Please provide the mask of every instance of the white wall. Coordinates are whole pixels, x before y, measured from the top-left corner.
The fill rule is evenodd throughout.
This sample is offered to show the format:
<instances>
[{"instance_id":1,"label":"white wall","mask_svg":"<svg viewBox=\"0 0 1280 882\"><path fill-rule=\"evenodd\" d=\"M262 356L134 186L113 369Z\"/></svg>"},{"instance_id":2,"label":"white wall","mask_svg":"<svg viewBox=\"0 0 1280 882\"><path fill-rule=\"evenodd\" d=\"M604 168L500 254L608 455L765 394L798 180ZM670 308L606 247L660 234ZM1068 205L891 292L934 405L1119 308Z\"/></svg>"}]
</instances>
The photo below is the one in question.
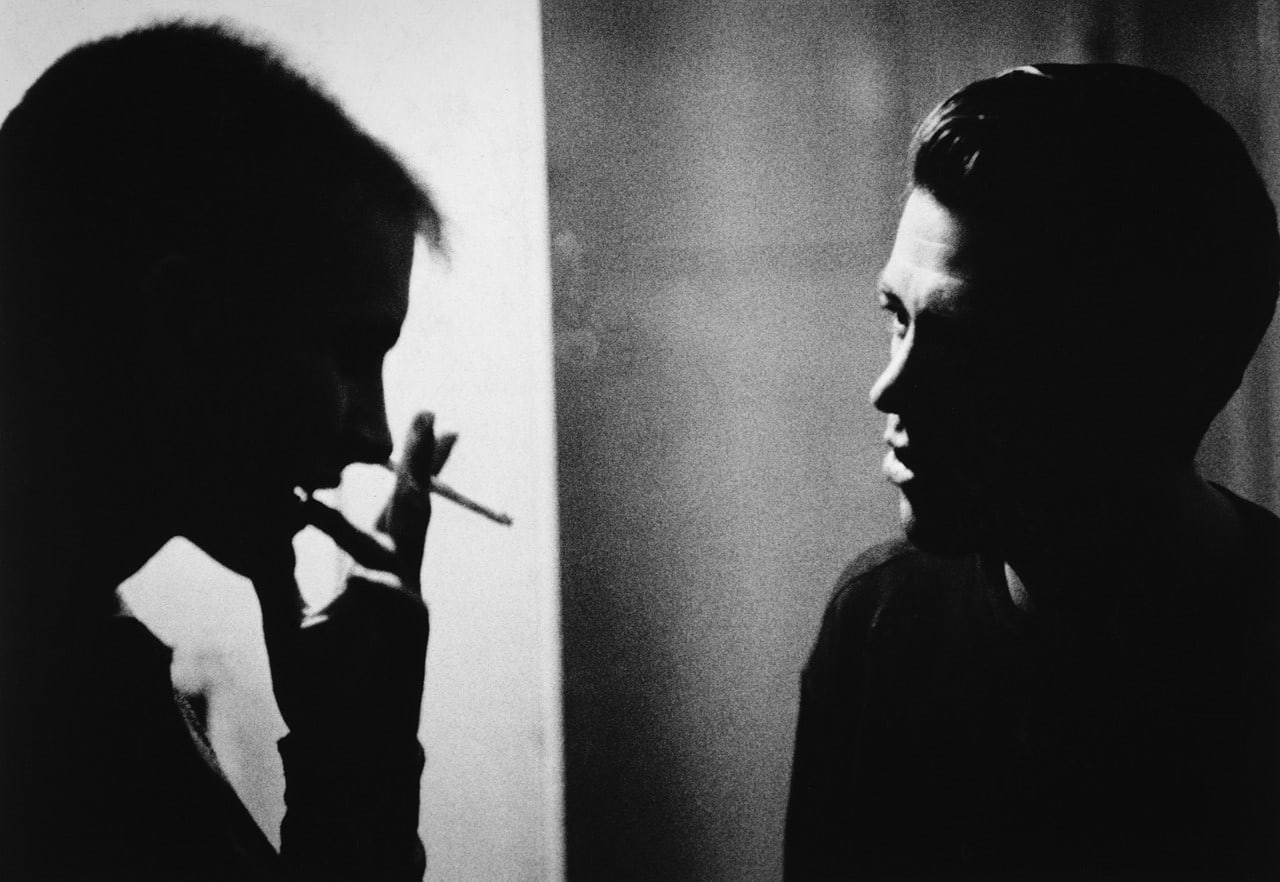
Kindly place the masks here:
<instances>
[{"instance_id":1,"label":"white wall","mask_svg":"<svg viewBox=\"0 0 1280 882\"><path fill-rule=\"evenodd\" d=\"M7 113L42 70L74 44L159 17L229 18L274 44L327 87L359 122L394 148L430 185L446 219L451 258L447 264L420 254L413 281L413 306L400 344L388 360L388 402L393 433L402 436L415 412L433 408L440 427L462 435L445 477L458 488L515 516L514 528L500 528L443 502L437 504L428 550L432 631L422 736L428 753L422 821L432 879L542 879L562 876L562 828L558 586L550 320L540 35L537 0L377 0L318 2L299 0L0 0L0 113ZM272 701L256 611L248 584L209 562L186 543L173 543L126 586L126 596L140 617L174 647L177 680L208 685L212 694L212 736L227 773L270 835L276 836L282 788L273 740L284 732ZM323 537L303 534L299 575L311 597L327 592L339 564ZM342 492L347 510L370 517L387 477L352 469Z\"/></svg>"}]
</instances>

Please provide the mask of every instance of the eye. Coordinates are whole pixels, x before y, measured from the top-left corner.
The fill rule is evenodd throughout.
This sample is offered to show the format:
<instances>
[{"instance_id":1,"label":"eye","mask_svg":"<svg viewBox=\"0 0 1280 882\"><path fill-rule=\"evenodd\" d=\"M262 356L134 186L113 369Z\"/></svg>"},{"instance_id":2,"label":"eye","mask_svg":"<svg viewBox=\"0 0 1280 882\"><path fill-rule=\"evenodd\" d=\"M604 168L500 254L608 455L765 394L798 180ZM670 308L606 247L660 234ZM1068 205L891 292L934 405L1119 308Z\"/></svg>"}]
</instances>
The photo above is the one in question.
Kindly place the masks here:
<instances>
[{"instance_id":1,"label":"eye","mask_svg":"<svg viewBox=\"0 0 1280 882\"><path fill-rule=\"evenodd\" d=\"M381 370L385 356L398 337L399 326L390 327L381 322L362 320L357 317L334 323L331 340L332 351L335 364L342 370L351 374L360 374Z\"/></svg>"},{"instance_id":2,"label":"eye","mask_svg":"<svg viewBox=\"0 0 1280 882\"><path fill-rule=\"evenodd\" d=\"M905 336L909 323L909 317L902 305L896 298L890 298L884 295L879 295L879 308L888 315L890 335L895 339L901 339Z\"/></svg>"},{"instance_id":3,"label":"eye","mask_svg":"<svg viewBox=\"0 0 1280 882\"><path fill-rule=\"evenodd\" d=\"M381 371L386 349L361 339L350 339L335 347L334 357L335 363L340 370L349 376L361 376Z\"/></svg>"}]
</instances>

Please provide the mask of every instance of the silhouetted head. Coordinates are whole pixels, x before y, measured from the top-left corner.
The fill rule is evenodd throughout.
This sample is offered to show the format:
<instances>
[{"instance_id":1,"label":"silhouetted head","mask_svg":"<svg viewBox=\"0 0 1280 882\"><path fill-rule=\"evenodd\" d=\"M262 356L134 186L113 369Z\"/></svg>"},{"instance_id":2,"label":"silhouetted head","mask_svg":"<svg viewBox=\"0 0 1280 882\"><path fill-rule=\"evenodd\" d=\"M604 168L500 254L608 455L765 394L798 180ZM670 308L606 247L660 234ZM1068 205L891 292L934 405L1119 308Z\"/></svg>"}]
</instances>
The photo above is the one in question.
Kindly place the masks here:
<instances>
[{"instance_id":1,"label":"silhouetted head","mask_svg":"<svg viewBox=\"0 0 1280 882\"><path fill-rule=\"evenodd\" d=\"M3 451L9 483L24 464L95 463L104 478L121 469L144 469L192 492L289 493L293 486L331 486L345 463L384 460L389 453L380 366L403 321L415 239L439 246L440 220L426 192L387 149L356 126L330 97L267 49L220 26L178 24L146 28L77 47L47 69L0 128L0 359L4 410Z\"/></svg>"},{"instance_id":2,"label":"silhouetted head","mask_svg":"<svg viewBox=\"0 0 1280 882\"><path fill-rule=\"evenodd\" d=\"M1017 69L964 87L933 110L919 126L912 143L913 178L894 250L882 277L882 302L895 318L891 362L872 390L872 402L889 416L887 473L902 490L904 523L921 544L957 549L971 547L996 535L1052 527L1053 511L1086 510L1119 484L1145 481L1189 462L1213 417L1231 397L1274 312L1280 268L1275 211L1247 152L1229 125L1183 84L1151 71L1119 65L1042 65Z\"/></svg>"}]
</instances>

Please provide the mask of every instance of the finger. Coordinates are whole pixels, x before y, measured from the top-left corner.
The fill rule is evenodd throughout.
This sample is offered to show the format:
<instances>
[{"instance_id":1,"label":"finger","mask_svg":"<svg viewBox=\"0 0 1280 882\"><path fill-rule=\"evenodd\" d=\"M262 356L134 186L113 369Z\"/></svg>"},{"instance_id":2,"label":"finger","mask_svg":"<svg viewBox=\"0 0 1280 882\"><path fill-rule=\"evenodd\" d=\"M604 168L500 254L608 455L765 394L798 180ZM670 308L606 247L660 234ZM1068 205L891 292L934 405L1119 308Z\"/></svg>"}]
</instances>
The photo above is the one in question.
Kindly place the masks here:
<instances>
[{"instance_id":1,"label":"finger","mask_svg":"<svg viewBox=\"0 0 1280 882\"><path fill-rule=\"evenodd\" d=\"M434 414L429 411L423 411L416 416L411 425L406 440L405 451L400 471L424 487L428 485L435 450L437 445L434 430Z\"/></svg>"},{"instance_id":2,"label":"finger","mask_svg":"<svg viewBox=\"0 0 1280 882\"><path fill-rule=\"evenodd\" d=\"M327 535L359 564L369 569L395 573L397 568L397 553L372 536L356 528L339 512L314 499L308 499L304 505L307 521Z\"/></svg>"},{"instance_id":3,"label":"finger","mask_svg":"<svg viewBox=\"0 0 1280 882\"><path fill-rule=\"evenodd\" d=\"M431 514L431 506L430 491L410 479L402 479L397 481L387 502L380 512L374 523L374 531L390 536L405 533L405 519L422 520L421 530L425 533Z\"/></svg>"},{"instance_id":4,"label":"finger","mask_svg":"<svg viewBox=\"0 0 1280 882\"><path fill-rule=\"evenodd\" d=\"M406 587L416 592L420 585L420 574L424 553L425 539L431 516L431 504L429 494L412 482L401 482L384 510L383 524L386 534L390 536L396 550L396 568L392 570Z\"/></svg>"},{"instance_id":5,"label":"finger","mask_svg":"<svg viewBox=\"0 0 1280 882\"><path fill-rule=\"evenodd\" d=\"M437 439L434 433L434 414L424 410L416 416L411 424L392 495L376 521L375 529L390 537L395 548L396 566L389 571L398 576L404 586L415 593L420 590L422 561L424 554L425 539L431 516L430 477L442 468L458 438L454 432Z\"/></svg>"},{"instance_id":6,"label":"finger","mask_svg":"<svg viewBox=\"0 0 1280 882\"><path fill-rule=\"evenodd\" d=\"M431 513L430 486L428 481L419 481L410 471L409 459L407 455L398 469L391 496L375 521L375 530L395 537L398 545L403 535L413 535L409 525L425 534Z\"/></svg>"},{"instance_id":7,"label":"finger","mask_svg":"<svg viewBox=\"0 0 1280 882\"><path fill-rule=\"evenodd\" d=\"M434 446L431 459L431 475L438 475L446 463L458 439L457 433L450 432L434 440ZM397 482L393 493L406 494L416 496L431 492L430 486L423 486L421 482L402 465L397 474ZM424 413L425 422L413 438L415 454L425 442L431 429L431 414ZM392 506L387 504L381 511L375 523L375 529L384 533L390 533L389 517Z\"/></svg>"},{"instance_id":8,"label":"finger","mask_svg":"<svg viewBox=\"0 0 1280 882\"><path fill-rule=\"evenodd\" d=\"M252 583L258 599L262 617L263 630L270 643L275 635L287 634L298 629L303 621L305 609L305 602L295 579L290 575L286 578L260 579Z\"/></svg>"},{"instance_id":9,"label":"finger","mask_svg":"<svg viewBox=\"0 0 1280 882\"><path fill-rule=\"evenodd\" d=\"M438 475L448 459L458 438L458 434L450 432L436 440L432 458L431 475Z\"/></svg>"},{"instance_id":10,"label":"finger","mask_svg":"<svg viewBox=\"0 0 1280 882\"><path fill-rule=\"evenodd\" d=\"M301 619L304 602L294 579L296 560L292 543L293 537L304 525L301 503L290 494L277 496L256 494L235 487L223 487L216 490L208 489L201 496L202 504L195 508L181 528L181 533L221 564L248 578L257 593L264 623L273 628L294 627Z\"/></svg>"},{"instance_id":11,"label":"finger","mask_svg":"<svg viewBox=\"0 0 1280 882\"><path fill-rule=\"evenodd\" d=\"M284 635L290 634L300 627L305 611L305 602L295 577L296 557L290 540L274 548L269 563L265 562L266 555L260 552L257 556L259 561L257 569L251 577L251 583L259 604L264 634L270 644Z\"/></svg>"},{"instance_id":12,"label":"finger","mask_svg":"<svg viewBox=\"0 0 1280 882\"><path fill-rule=\"evenodd\" d=\"M434 430L434 414L429 411L422 411L413 419L406 437L404 452L396 469L396 481L390 498L379 514L374 525L375 530L388 535L392 535L391 514L399 499L408 499L413 496L427 496L429 489L429 473L421 468L425 450L433 450L435 445Z\"/></svg>"}]
</instances>

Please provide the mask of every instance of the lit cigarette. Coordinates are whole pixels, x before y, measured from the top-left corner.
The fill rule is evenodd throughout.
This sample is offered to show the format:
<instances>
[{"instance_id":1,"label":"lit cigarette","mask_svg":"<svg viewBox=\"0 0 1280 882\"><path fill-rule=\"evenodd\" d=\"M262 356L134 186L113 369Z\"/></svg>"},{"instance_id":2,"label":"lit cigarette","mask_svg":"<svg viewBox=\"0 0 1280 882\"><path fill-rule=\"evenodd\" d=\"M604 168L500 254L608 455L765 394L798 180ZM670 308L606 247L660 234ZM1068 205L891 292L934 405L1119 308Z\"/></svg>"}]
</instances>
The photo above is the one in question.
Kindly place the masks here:
<instances>
[{"instance_id":1,"label":"lit cigarette","mask_svg":"<svg viewBox=\"0 0 1280 882\"><path fill-rule=\"evenodd\" d=\"M502 525L511 526L513 522L509 515L497 512L465 496L432 476L429 485L429 491ZM399 468L395 462L390 461L381 464L384 468L393 473L398 472Z\"/></svg>"}]
</instances>

